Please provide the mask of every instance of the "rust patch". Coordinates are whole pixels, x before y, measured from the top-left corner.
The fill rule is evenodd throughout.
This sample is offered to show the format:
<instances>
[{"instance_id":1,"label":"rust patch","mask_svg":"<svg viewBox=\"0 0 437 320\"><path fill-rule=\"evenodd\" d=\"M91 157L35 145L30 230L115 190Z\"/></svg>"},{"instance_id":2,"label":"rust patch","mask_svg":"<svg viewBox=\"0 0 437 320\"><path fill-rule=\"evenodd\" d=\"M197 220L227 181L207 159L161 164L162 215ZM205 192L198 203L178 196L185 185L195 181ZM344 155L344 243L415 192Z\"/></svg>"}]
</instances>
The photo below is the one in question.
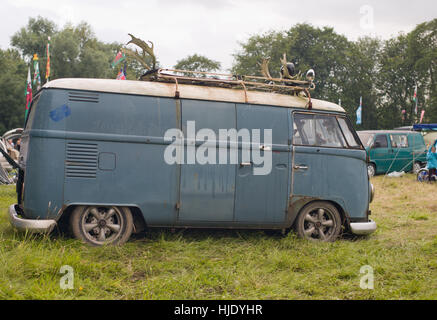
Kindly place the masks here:
<instances>
[{"instance_id":1,"label":"rust patch","mask_svg":"<svg viewBox=\"0 0 437 320\"><path fill-rule=\"evenodd\" d=\"M289 206L287 211L286 222L287 225L290 226L293 224L298 214L303 207L310 202L318 200L320 200L320 198L307 196L295 196L291 195L289 199Z\"/></svg>"}]
</instances>

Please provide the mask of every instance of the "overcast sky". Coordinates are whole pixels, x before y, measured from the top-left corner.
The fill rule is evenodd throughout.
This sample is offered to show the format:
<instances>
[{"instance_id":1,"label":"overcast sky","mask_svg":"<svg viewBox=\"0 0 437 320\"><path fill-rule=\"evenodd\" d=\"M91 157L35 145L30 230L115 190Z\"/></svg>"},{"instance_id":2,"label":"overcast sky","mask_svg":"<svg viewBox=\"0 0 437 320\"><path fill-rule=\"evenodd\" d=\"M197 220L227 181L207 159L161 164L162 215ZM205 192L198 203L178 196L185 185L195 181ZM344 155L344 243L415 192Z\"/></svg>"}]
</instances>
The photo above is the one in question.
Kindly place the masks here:
<instances>
[{"instance_id":1,"label":"overcast sky","mask_svg":"<svg viewBox=\"0 0 437 320\"><path fill-rule=\"evenodd\" d=\"M171 67L179 60L190 54L197 53L221 62L224 71L232 66L233 55L239 48L238 42L244 41L251 35L271 30L285 30L297 23L307 22L319 27L330 26L337 32L345 35L352 40L365 35L371 35L386 39L401 32L409 32L419 23L437 18L437 0L364 0L339 0L335 1L309 0L296 1L288 0L142 0L0 0L2 16L0 24L0 46L3 50L9 46L11 36L28 22L28 18L40 15L53 21L61 27L68 22L76 24L82 21L88 22L100 40L107 42L119 41L125 43L131 38L126 33L131 33L144 40L152 40L155 44L155 52L163 67Z\"/></svg>"}]
</instances>

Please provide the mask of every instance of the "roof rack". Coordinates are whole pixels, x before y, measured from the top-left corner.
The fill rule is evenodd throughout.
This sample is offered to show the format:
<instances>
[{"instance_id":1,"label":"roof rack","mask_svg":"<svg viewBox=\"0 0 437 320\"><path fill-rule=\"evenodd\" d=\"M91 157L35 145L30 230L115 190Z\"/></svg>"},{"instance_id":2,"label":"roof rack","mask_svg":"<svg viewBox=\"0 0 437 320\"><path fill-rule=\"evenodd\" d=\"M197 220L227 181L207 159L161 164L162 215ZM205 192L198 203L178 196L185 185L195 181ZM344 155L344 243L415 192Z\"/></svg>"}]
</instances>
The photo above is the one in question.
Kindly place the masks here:
<instances>
[{"instance_id":1,"label":"roof rack","mask_svg":"<svg viewBox=\"0 0 437 320\"><path fill-rule=\"evenodd\" d=\"M150 70L141 76L139 80L148 81L171 82L178 84L189 84L209 86L229 88L243 88L245 92L248 90L253 90L282 93L296 95L303 92L310 98L309 90L312 90L316 87L312 81L296 80L280 78L271 78L256 76L252 76L228 74L194 71L174 69L164 69L160 69Z\"/></svg>"}]
</instances>

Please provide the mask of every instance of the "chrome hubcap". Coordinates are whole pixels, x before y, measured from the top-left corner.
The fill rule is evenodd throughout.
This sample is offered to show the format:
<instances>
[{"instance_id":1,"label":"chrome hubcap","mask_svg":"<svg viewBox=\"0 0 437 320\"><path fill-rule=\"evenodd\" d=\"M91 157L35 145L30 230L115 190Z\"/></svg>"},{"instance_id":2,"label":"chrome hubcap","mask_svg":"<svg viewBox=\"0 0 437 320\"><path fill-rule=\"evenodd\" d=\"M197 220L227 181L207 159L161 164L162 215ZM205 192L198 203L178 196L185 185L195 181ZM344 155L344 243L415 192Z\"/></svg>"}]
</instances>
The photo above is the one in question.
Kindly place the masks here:
<instances>
[{"instance_id":1,"label":"chrome hubcap","mask_svg":"<svg viewBox=\"0 0 437 320\"><path fill-rule=\"evenodd\" d=\"M322 208L318 208L320 209L315 209L305 215L304 220L304 234L306 238L316 240L325 240L330 237L334 230L335 226L335 222L333 214L329 210Z\"/></svg>"},{"instance_id":2,"label":"chrome hubcap","mask_svg":"<svg viewBox=\"0 0 437 320\"><path fill-rule=\"evenodd\" d=\"M124 222L122 216L118 208L112 207L88 207L82 217L82 230L87 239L93 242L100 242L111 241L115 239L120 233L122 229Z\"/></svg>"}]
</instances>

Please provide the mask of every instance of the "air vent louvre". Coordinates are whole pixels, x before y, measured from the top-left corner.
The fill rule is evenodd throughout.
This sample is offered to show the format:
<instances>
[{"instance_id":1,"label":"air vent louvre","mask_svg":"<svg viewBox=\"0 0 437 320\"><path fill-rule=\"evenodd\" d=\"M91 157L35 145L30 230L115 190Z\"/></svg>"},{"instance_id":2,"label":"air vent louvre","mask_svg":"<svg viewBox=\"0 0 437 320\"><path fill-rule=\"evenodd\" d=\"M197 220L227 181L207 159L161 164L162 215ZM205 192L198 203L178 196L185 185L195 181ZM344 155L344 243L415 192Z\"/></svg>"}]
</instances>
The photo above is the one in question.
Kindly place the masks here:
<instances>
[{"instance_id":1,"label":"air vent louvre","mask_svg":"<svg viewBox=\"0 0 437 320\"><path fill-rule=\"evenodd\" d=\"M98 93L86 92L81 92L77 91L79 92L70 92L68 93L69 101L80 102L87 102L98 103L99 101L99 95Z\"/></svg>"},{"instance_id":2,"label":"air vent louvre","mask_svg":"<svg viewBox=\"0 0 437 320\"><path fill-rule=\"evenodd\" d=\"M96 177L98 161L98 149L97 144L78 143L72 142L67 143L66 156L65 172L65 176L71 178L91 178L95 179Z\"/></svg>"}]
</instances>

